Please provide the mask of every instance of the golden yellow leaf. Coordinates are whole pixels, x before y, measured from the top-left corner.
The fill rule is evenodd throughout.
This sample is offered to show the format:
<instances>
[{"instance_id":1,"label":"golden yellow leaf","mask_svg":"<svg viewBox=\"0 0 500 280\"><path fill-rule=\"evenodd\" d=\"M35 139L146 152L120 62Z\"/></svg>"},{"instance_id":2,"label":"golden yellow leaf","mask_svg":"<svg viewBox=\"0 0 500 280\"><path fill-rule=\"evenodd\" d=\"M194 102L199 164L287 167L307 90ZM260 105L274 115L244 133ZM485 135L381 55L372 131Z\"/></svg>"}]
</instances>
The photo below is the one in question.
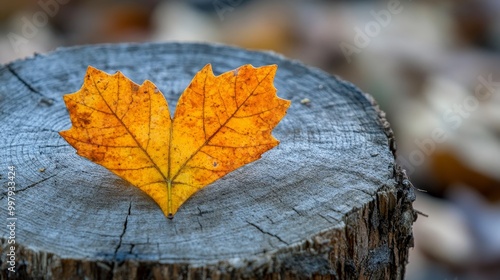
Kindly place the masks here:
<instances>
[{"instance_id":1,"label":"golden yellow leaf","mask_svg":"<svg viewBox=\"0 0 500 280\"><path fill-rule=\"evenodd\" d=\"M280 143L270 134L285 114L291 102L277 97L273 82L277 67L273 65L256 68L246 65L215 77L210 65L206 65L194 78L180 97L173 120L164 96L152 82L146 81L141 85L136 84L119 72L111 75L89 66L82 87L79 91L63 96L73 125L69 130L60 132L61 136L77 150L77 154L103 166L148 194L159 205L166 216L171 218L185 201L200 189L236 169L261 157L262 154Z\"/></svg>"}]
</instances>

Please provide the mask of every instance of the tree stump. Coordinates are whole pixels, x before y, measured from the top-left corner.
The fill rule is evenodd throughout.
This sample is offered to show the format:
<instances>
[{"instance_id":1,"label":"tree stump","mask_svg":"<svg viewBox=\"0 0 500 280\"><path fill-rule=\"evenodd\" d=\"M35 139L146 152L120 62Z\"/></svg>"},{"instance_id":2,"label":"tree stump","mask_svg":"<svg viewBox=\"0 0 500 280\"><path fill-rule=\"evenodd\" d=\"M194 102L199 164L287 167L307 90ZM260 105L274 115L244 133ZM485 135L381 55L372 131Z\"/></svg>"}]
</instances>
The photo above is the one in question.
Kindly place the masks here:
<instances>
[{"instance_id":1,"label":"tree stump","mask_svg":"<svg viewBox=\"0 0 500 280\"><path fill-rule=\"evenodd\" d=\"M169 43L165 44L128 44L89 46L59 49L54 52L0 66L0 120L2 169L1 212L1 273L3 277L59 279L276 279L402 279L413 241L411 227L416 216L411 204L414 199L413 190L403 171L396 167L394 139L389 124L372 99L351 84L323 72L272 53L251 51L219 45ZM216 75L248 63L257 66L275 63L279 66L275 82L280 97L293 101L288 113L272 134L282 142L279 146L265 153L262 158L231 173L195 194L180 209L173 220L167 219L151 198L104 168L76 155L75 150L59 136L57 132L70 128L70 120L61 95L80 89L88 64L112 74L119 70L138 84L148 79L156 84L174 109L179 96L195 74L207 63L211 63ZM12 232L5 226L7 217L15 217L15 273L9 272L8 256ZM11 179L16 183L14 216L7 216L7 182ZM15 166L15 178L8 177L8 166Z\"/></svg>"}]
</instances>

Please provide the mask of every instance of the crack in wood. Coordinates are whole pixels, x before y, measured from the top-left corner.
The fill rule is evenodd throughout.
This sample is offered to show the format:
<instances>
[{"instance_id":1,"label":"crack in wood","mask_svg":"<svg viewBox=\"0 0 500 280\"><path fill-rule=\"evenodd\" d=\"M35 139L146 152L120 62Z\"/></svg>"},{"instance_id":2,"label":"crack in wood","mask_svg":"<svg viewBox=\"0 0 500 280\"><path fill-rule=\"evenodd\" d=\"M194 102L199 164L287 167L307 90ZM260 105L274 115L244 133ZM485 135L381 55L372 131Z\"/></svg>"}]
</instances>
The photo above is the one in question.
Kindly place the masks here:
<instances>
[{"instance_id":1,"label":"crack in wood","mask_svg":"<svg viewBox=\"0 0 500 280\"><path fill-rule=\"evenodd\" d=\"M54 100L53 99L46 96L37 90L33 87L24 79L12 68L11 64L7 64L6 67L9 71L14 76L25 86L32 92L43 97L42 102L46 102L53 103Z\"/></svg>"},{"instance_id":2,"label":"crack in wood","mask_svg":"<svg viewBox=\"0 0 500 280\"><path fill-rule=\"evenodd\" d=\"M246 221L246 223L252 226L258 230L260 231L260 232L273 237L277 239L281 242L285 244L286 245L290 245L289 243L285 241L280 237L277 235L264 230L260 227L252 222Z\"/></svg>"},{"instance_id":3,"label":"crack in wood","mask_svg":"<svg viewBox=\"0 0 500 280\"><path fill-rule=\"evenodd\" d=\"M320 213L318 213L319 218L320 217L329 223L329 224L333 224L337 222L338 221L333 220L335 221L332 221L328 218Z\"/></svg>"},{"instance_id":4,"label":"crack in wood","mask_svg":"<svg viewBox=\"0 0 500 280\"><path fill-rule=\"evenodd\" d=\"M294 207L291 208L291 209L300 216L302 216L302 214Z\"/></svg>"},{"instance_id":5,"label":"crack in wood","mask_svg":"<svg viewBox=\"0 0 500 280\"><path fill-rule=\"evenodd\" d=\"M195 217L197 218L197 221L200 227L200 230L203 231L203 227L199 219L199 216Z\"/></svg>"},{"instance_id":6,"label":"crack in wood","mask_svg":"<svg viewBox=\"0 0 500 280\"><path fill-rule=\"evenodd\" d=\"M114 271L117 261L117 255L120 248L122 244L122 240L127 228L128 220L128 219L131 214L131 209L132 201L130 201L128 209L128 213L125 219L122 232L120 235L118 244L116 248L115 247L114 255L113 260L114 258L113 267L113 271Z\"/></svg>"},{"instance_id":7,"label":"crack in wood","mask_svg":"<svg viewBox=\"0 0 500 280\"><path fill-rule=\"evenodd\" d=\"M22 189L17 189L15 192L16 194L20 192L23 192L33 187L58 175L58 173L45 178L26 187ZM0 200L4 199L8 192L3 192L1 196L0 195Z\"/></svg>"},{"instance_id":8,"label":"crack in wood","mask_svg":"<svg viewBox=\"0 0 500 280\"><path fill-rule=\"evenodd\" d=\"M56 148L69 147L69 145L67 144L63 144L61 145L51 145L39 146L40 149L47 148Z\"/></svg>"},{"instance_id":9,"label":"crack in wood","mask_svg":"<svg viewBox=\"0 0 500 280\"><path fill-rule=\"evenodd\" d=\"M130 248L128 252L129 255L132 255L133 250L135 246L135 244L130 244ZM136 256L138 255L136 254L135 254Z\"/></svg>"}]
</instances>

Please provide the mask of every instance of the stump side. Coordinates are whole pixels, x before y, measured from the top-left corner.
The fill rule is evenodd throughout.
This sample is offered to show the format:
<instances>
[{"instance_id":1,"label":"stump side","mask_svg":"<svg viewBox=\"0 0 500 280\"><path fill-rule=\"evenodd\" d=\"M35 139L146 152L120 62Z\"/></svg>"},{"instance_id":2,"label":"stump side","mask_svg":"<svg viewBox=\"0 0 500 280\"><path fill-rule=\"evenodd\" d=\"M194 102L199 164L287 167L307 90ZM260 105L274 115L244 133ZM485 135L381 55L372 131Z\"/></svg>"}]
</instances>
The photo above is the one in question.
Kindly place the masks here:
<instances>
[{"instance_id":1,"label":"stump side","mask_svg":"<svg viewBox=\"0 0 500 280\"><path fill-rule=\"evenodd\" d=\"M9 64L0 68L0 77L7 82L0 85L0 129L7 132L7 137L2 139L0 155L19 169L17 196L20 202L18 217L23 223L16 232L17 276L54 278L87 277L103 279L180 277L194 279L260 278L265 277L288 279L322 275L333 278L373 278L402 279L412 237L411 226L415 216L411 204L414 198L411 186L404 174L394 163L395 144L393 134L383 114L369 97L350 84L312 68L270 53L254 52L223 46L199 44L120 44L61 49L51 54ZM219 74L249 62L256 66L275 63L279 66L275 83L280 97L293 100L289 113L272 134L281 141L280 146L264 155L261 159L232 173L193 196L180 210L173 221L168 221L150 198L104 169L75 155L71 148L56 133L69 127L69 120L61 96L80 88L87 64L111 73L119 69L137 83L149 78L160 88L172 107L194 74L208 61ZM2 227L0 241L3 261L8 248L8 232ZM7 262L1 262L3 276L7 275ZM311 105L301 104L303 98L311 99ZM6 201L6 192L1 192L0 200ZM7 215L3 206L0 213Z\"/></svg>"}]
</instances>

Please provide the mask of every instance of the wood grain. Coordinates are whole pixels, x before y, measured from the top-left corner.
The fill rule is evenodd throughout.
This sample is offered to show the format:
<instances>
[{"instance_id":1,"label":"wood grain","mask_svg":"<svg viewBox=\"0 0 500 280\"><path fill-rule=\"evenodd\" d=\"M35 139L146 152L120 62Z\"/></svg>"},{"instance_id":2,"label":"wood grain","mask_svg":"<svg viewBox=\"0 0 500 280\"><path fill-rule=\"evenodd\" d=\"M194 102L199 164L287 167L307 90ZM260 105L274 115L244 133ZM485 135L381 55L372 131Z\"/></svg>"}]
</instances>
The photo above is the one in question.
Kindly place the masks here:
<instances>
[{"instance_id":1,"label":"wood grain","mask_svg":"<svg viewBox=\"0 0 500 280\"><path fill-rule=\"evenodd\" d=\"M57 279L84 277L99 279L148 279L152 278L221 279L253 278L285 279L306 278L323 275L327 279L381 278L402 280L409 249L413 242L411 228L415 215L411 203L414 199L411 185L394 161L395 145L390 126L369 96L361 92L351 84L318 70L272 53L249 51L223 45L164 43L160 44L126 44L87 46L59 49L49 54L14 62L0 67L0 147L2 186L0 216L7 217L6 194L7 166L14 165L17 169L16 215L18 225L16 229L17 273L13 277L41 277ZM272 134L282 143L259 160L233 172L194 195L180 209L173 220L168 220L151 198L103 168L75 154L75 150L56 133L70 127L70 121L61 95L80 89L88 64L111 74L119 70L138 84L149 78L164 93L171 108L175 107L179 96L195 74L207 63L211 63L216 75L249 63L255 66L274 64L279 66L275 82L279 96L293 101L288 113ZM6 254L8 231L3 225L0 231L2 276L7 276ZM309 105L299 102L305 98L311 99Z\"/></svg>"}]
</instances>

